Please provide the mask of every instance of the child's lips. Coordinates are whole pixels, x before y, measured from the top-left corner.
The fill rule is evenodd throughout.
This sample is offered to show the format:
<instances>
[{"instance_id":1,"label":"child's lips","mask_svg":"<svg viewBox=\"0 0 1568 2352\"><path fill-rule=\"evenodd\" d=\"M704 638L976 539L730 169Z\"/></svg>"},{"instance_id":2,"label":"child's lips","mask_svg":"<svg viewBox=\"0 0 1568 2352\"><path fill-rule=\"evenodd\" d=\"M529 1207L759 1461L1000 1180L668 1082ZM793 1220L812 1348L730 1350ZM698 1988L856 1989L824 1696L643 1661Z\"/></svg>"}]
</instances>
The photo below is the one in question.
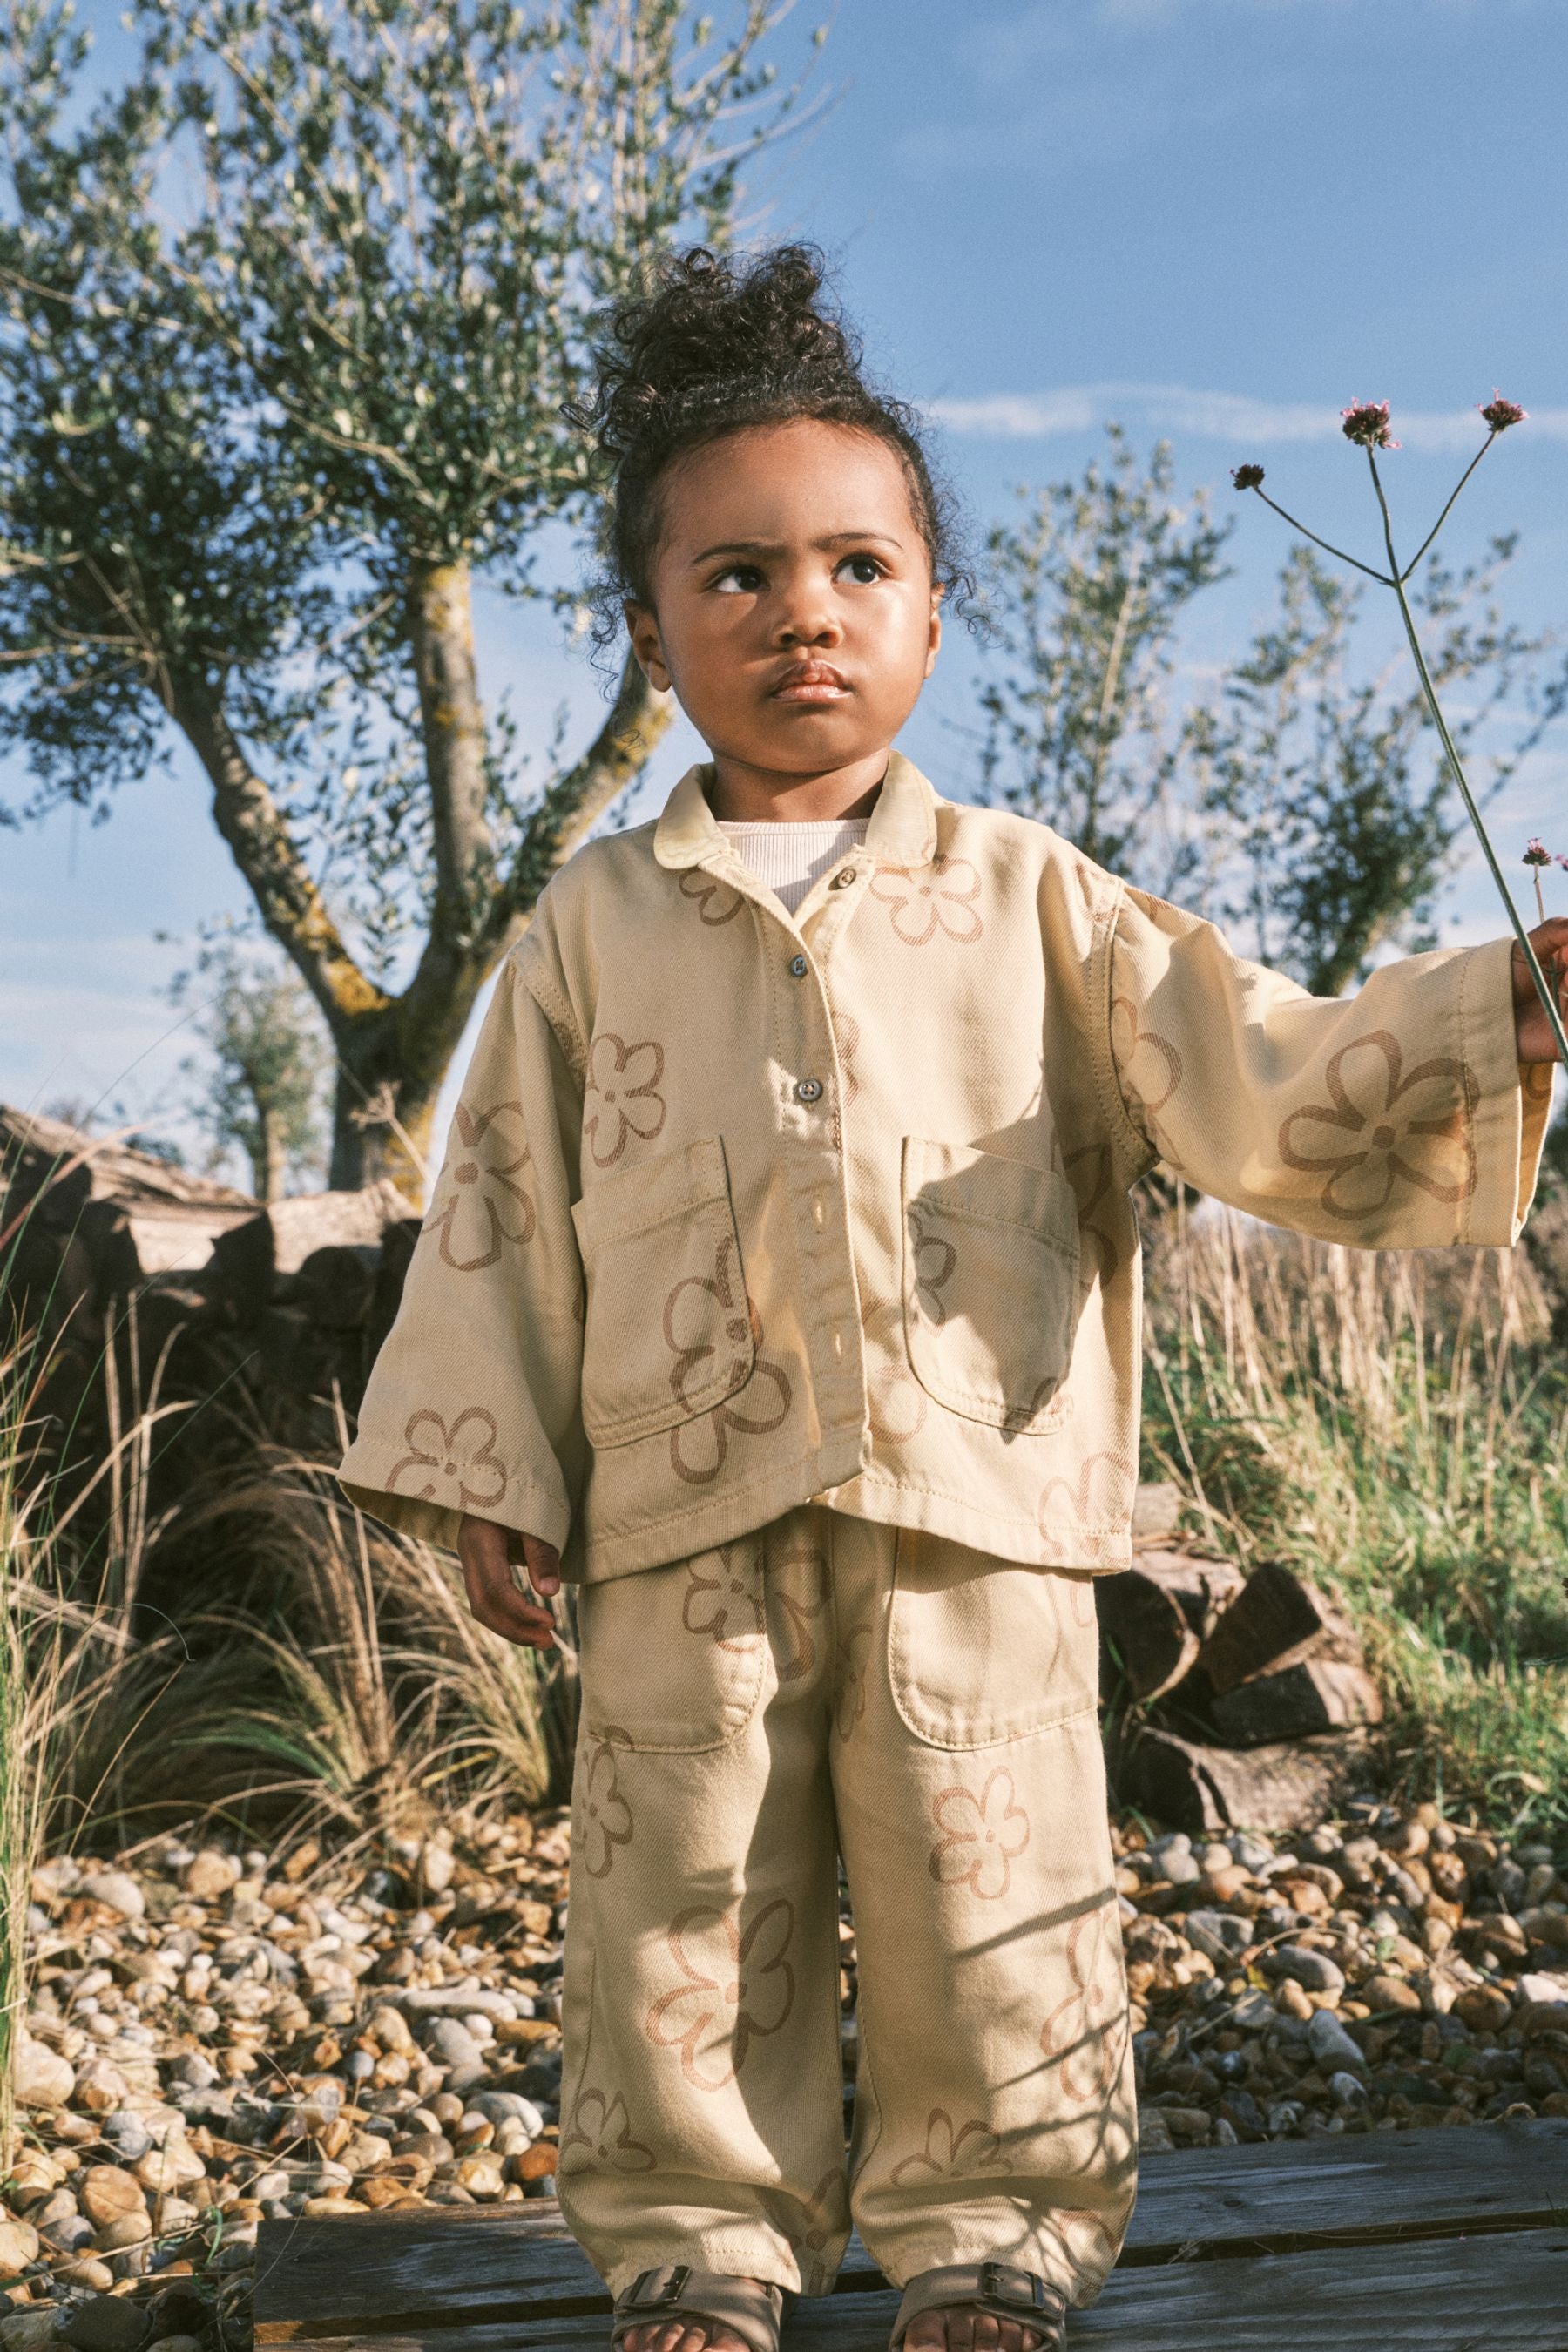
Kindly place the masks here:
<instances>
[{"instance_id":1,"label":"child's lips","mask_svg":"<svg viewBox=\"0 0 1568 2352\"><path fill-rule=\"evenodd\" d=\"M791 670L772 691L772 698L797 704L826 704L843 698L850 690L845 677L830 665L813 661Z\"/></svg>"}]
</instances>

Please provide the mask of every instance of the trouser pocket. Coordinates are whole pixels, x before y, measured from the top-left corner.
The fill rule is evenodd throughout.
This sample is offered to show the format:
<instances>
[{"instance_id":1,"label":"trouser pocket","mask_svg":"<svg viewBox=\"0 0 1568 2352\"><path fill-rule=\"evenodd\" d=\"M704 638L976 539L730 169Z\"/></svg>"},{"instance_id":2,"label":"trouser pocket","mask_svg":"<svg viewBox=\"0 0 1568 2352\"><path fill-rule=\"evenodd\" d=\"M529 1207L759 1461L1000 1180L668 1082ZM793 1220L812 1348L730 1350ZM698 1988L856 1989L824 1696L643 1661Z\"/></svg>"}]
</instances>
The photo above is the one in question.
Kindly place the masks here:
<instances>
[{"instance_id":1,"label":"trouser pocket","mask_svg":"<svg viewBox=\"0 0 1568 2352\"><path fill-rule=\"evenodd\" d=\"M889 1675L893 1702L907 1728L927 1745L968 1750L1017 1739L1071 1717L1097 1702L1098 1634L1090 1580L1064 1571L1017 1567L921 1531L900 1530L889 1625Z\"/></svg>"},{"instance_id":2,"label":"trouser pocket","mask_svg":"<svg viewBox=\"0 0 1568 2352\"><path fill-rule=\"evenodd\" d=\"M615 1748L672 1754L692 1754L726 1746L739 1737L755 1712L763 1686L765 1657L761 1537L748 1537L681 1562L584 1587L578 1600L584 1721L590 1738Z\"/></svg>"}]
</instances>

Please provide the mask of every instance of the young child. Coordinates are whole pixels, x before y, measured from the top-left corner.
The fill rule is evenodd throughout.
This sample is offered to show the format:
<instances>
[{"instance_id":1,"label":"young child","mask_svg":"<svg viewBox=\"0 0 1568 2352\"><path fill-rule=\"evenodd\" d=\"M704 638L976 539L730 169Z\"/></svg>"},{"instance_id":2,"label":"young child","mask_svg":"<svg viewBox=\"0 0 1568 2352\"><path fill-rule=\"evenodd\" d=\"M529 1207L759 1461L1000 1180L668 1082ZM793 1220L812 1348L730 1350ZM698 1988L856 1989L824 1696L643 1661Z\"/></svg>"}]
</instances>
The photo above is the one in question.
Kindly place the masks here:
<instances>
[{"instance_id":1,"label":"young child","mask_svg":"<svg viewBox=\"0 0 1568 2352\"><path fill-rule=\"evenodd\" d=\"M868 387L808 252L784 247L747 267L692 252L617 319L591 422L616 467L606 585L648 677L670 688L710 750L653 824L592 842L555 877L500 971L394 1329L376 1364L342 1479L352 1498L395 1527L458 1550L474 1612L500 1635L545 1646L561 1580L578 1587L582 1695L565 1976L559 2182L565 2216L617 2299L614 2341L630 2352L775 2352L784 2291L827 2292L851 2226L905 2294L893 2339L909 2352L1044 2352L1115 2262L1134 2195L1136 2109L1096 1706L1095 1576L1127 1564L1138 1448L1141 1279L1130 1188L1158 1160L1237 1209L1325 1239L1377 1246L1512 1244L1529 1205L1551 1091L1549 1028L1508 942L1391 964L1349 1001L1322 1001L1235 957L1212 928L1111 877L1041 824L942 800L892 745L933 665L957 559L910 412ZM853 1899L859 1962L858 2073L848 2164L840 2097L838 1862Z\"/></svg>"}]
</instances>

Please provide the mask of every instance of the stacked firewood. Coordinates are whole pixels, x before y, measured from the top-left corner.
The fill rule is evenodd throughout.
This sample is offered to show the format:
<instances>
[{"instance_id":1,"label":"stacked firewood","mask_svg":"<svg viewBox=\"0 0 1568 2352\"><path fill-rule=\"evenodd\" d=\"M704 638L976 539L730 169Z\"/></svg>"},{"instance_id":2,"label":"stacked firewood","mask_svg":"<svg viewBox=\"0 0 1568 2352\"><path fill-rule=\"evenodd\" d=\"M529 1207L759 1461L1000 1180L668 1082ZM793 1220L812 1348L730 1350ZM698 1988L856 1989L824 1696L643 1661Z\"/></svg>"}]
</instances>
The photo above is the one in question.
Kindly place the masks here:
<instances>
[{"instance_id":1,"label":"stacked firewood","mask_svg":"<svg viewBox=\"0 0 1568 2352\"><path fill-rule=\"evenodd\" d=\"M1321 1820L1367 1779L1372 1732L1382 1719L1382 1703L1352 1624L1312 1582L1280 1563L1261 1562L1245 1578L1233 1562L1173 1547L1183 1500L1174 1485L1141 1487L1134 1531L1139 1551L1131 1570L1097 1581L1103 1694L1113 1727L1113 1757L1121 1800L1179 1829L1213 1833L1236 1825L1277 1832Z\"/></svg>"}]
</instances>

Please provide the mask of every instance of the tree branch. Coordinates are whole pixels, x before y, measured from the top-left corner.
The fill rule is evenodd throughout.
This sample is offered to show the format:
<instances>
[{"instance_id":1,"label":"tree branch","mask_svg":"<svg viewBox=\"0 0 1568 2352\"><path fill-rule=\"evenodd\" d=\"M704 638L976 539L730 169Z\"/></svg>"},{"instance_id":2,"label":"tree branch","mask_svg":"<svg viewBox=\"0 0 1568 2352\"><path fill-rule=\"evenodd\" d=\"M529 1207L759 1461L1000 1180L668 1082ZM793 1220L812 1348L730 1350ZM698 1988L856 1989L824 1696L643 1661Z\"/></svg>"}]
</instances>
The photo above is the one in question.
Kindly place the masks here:
<instances>
[{"instance_id":1,"label":"tree branch","mask_svg":"<svg viewBox=\"0 0 1568 2352\"><path fill-rule=\"evenodd\" d=\"M268 932L290 957L335 1034L345 1023L384 1011L389 1001L356 964L308 872L270 790L251 768L216 698L203 700L188 691L174 698L170 711L199 757L213 786L215 820L254 897Z\"/></svg>"},{"instance_id":2,"label":"tree branch","mask_svg":"<svg viewBox=\"0 0 1568 2352\"><path fill-rule=\"evenodd\" d=\"M602 814L641 771L674 716L673 696L653 688L635 658L628 655L616 699L599 732L581 760L549 789L529 824L492 914L492 928L500 943L531 909L547 883L584 839Z\"/></svg>"}]
</instances>

